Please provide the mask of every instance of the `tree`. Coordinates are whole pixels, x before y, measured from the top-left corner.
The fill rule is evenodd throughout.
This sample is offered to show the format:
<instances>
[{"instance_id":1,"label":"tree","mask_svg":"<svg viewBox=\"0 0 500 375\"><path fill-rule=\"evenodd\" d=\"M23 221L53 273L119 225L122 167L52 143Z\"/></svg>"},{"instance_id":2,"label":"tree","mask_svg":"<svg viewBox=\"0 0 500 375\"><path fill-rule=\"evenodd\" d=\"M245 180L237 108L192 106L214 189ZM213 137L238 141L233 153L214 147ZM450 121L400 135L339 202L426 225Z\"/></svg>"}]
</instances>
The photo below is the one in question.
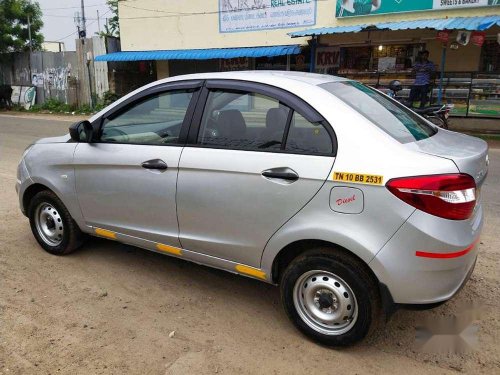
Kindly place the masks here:
<instances>
[{"instance_id":1,"label":"tree","mask_svg":"<svg viewBox=\"0 0 500 375\"><path fill-rule=\"evenodd\" d=\"M40 31L43 25L42 16L42 12L38 2L31 3L29 0L0 0L0 52L27 51L30 47L29 43L28 16L31 26L32 50L41 50L44 39Z\"/></svg>"},{"instance_id":2,"label":"tree","mask_svg":"<svg viewBox=\"0 0 500 375\"><path fill-rule=\"evenodd\" d=\"M120 35L119 25L118 6L118 0L107 0L107 4L112 12L112 17L108 18L108 22L104 26L104 31L100 33L100 36L109 37L119 37Z\"/></svg>"}]
</instances>

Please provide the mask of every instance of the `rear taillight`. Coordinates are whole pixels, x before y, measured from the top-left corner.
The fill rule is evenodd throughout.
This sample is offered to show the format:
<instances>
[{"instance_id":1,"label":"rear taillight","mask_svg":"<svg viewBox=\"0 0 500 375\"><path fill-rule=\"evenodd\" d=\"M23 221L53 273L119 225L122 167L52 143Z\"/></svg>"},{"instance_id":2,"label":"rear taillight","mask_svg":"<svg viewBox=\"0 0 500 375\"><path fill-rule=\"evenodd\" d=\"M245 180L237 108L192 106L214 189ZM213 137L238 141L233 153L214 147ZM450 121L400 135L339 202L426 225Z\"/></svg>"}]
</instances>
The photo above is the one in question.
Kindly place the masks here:
<instances>
[{"instance_id":1,"label":"rear taillight","mask_svg":"<svg viewBox=\"0 0 500 375\"><path fill-rule=\"evenodd\" d=\"M440 217L452 220L464 220L470 218L474 210L476 202L476 185L474 179L470 176L466 174L446 174L442 175L417 176L393 179L387 182L386 186L392 193L405 202L422 211Z\"/></svg>"}]
</instances>

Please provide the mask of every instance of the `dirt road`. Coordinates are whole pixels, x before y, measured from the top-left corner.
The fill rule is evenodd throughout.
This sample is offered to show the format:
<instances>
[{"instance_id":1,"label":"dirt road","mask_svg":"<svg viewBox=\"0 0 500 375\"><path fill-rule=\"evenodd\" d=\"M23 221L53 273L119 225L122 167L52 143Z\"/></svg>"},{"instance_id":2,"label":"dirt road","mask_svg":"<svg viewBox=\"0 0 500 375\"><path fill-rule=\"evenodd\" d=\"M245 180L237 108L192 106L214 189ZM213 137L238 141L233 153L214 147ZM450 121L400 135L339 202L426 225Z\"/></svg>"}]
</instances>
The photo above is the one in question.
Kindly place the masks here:
<instances>
[{"instance_id":1,"label":"dirt road","mask_svg":"<svg viewBox=\"0 0 500 375\"><path fill-rule=\"evenodd\" d=\"M19 210L14 188L17 163L25 147L37 138L64 134L69 124L62 121L0 116L0 374L216 374L306 374L374 374L481 373L500 373L499 317L500 295L500 235L500 149L491 149L490 175L483 190L486 224L481 241L478 264L470 282L453 300L432 311L398 311L377 338L350 349L334 350L318 346L302 336L287 319L280 305L278 289L260 282L105 240L93 239L71 256L57 257L44 253L35 242L26 219ZM415 325L425 317L449 316L458 311L460 303L481 299L485 304L485 315L479 322L479 347L477 351L461 355L441 355L421 353L414 349Z\"/></svg>"}]
</instances>

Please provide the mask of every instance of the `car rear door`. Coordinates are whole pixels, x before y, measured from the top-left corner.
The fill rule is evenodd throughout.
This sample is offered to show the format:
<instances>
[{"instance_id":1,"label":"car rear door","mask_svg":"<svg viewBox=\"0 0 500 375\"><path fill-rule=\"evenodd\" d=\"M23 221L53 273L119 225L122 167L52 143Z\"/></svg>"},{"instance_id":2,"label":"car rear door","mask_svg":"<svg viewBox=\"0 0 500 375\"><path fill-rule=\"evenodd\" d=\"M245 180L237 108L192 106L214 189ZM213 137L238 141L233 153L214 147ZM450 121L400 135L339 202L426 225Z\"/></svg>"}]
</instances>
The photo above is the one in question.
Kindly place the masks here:
<instances>
[{"instance_id":1,"label":"car rear door","mask_svg":"<svg viewBox=\"0 0 500 375\"><path fill-rule=\"evenodd\" d=\"M179 159L186 139L188 126L192 116L202 82L198 82L175 83L145 91L126 101L103 116L93 128L98 129L94 142L77 144L74 157L74 165L76 177L76 187L79 203L86 223L92 227L107 230L97 232L106 234L110 231L171 246L179 247L175 194Z\"/></svg>"},{"instance_id":2,"label":"car rear door","mask_svg":"<svg viewBox=\"0 0 500 375\"><path fill-rule=\"evenodd\" d=\"M200 96L186 146L180 158L177 195L178 215L181 243L184 248L212 256L252 266L258 267L264 247L272 235L316 194L330 174L335 159L336 147L333 130L315 110L298 98L283 90L265 85L237 81L219 80L208 81Z\"/></svg>"}]
</instances>

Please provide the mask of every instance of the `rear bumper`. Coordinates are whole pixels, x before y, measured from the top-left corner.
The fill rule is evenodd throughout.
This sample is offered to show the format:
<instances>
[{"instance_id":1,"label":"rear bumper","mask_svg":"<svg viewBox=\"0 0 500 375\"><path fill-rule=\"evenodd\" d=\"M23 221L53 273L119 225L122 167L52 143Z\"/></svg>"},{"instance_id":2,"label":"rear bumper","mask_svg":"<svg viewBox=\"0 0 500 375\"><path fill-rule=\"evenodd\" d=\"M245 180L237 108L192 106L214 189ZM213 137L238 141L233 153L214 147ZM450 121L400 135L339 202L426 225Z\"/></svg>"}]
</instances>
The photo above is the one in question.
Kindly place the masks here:
<instances>
[{"instance_id":1,"label":"rear bumper","mask_svg":"<svg viewBox=\"0 0 500 375\"><path fill-rule=\"evenodd\" d=\"M386 286L395 304L417 305L433 304L445 301L453 297L468 280L473 271L478 252L477 245L483 222L483 213L480 205L472 218L466 221L454 221L439 218L417 210L388 242L370 263L370 266L382 284Z\"/></svg>"},{"instance_id":2,"label":"rear bumper","mask_svg":"<svg viewBox=\"0 0 500 375\"><path fill-rule=\"evenodd\" d=\"M444 300L442 301L425 304L399 304L394 306L394 309L401 308L411 310L423 310L435 308L441 305L447 301L448 300ZM474 261L474 262L468 273L462 283L459 287L449 299L452 299L455 295L459 293L461 289L465 286L473 272L475 267L476 261Z\"/></svg>"}]
</instances>

